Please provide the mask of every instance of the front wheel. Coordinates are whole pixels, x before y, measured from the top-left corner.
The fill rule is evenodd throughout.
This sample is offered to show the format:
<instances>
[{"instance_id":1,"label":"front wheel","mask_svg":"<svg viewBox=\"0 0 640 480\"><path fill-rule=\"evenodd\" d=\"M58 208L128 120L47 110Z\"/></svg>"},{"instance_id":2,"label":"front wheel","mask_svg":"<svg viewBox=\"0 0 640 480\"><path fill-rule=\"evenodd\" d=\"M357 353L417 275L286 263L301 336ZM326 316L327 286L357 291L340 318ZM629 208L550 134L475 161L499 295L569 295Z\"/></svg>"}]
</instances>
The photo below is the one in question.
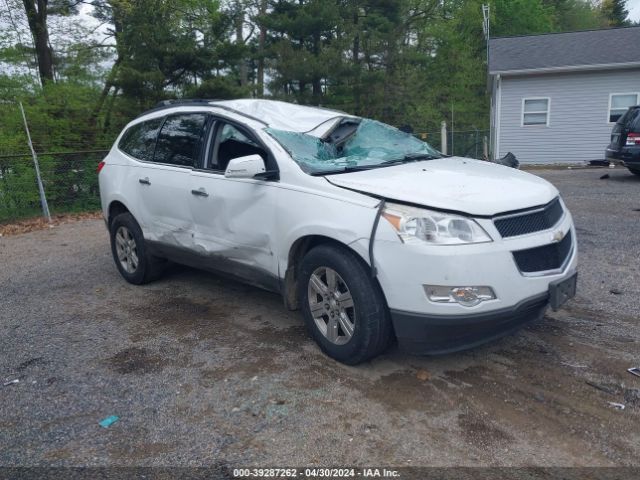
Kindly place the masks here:
<instances>
[{"instance_id":1,"label":"front wheel","mask_svg":"<svg viewBox=\"0 0 640 480\"><path fill-rule=\"evenodd\" d=\"M162 272L164 261L148 253L141 228L133 216L129 213L123 213L114 218L110 226L111 249L114 260L120 273L127 282L134 284L142 284L147 283L159 277Z\"/></svg>"},{"instance_id":2,"label":"front wheel","mask_svg":"<svg viewBox=\"0 0 640 480\"><path fill-rule=\"evenodd\" d=\"M328 244L315 247L306 254L301 263L298 282L298 294L306 325L313 338L327 355L343 363L353 365L363 362L383 352L391 340L392 332L389 314L380 288L371 276L367 267L356 255L345 248Z\"/></svg>"},{"instance_id":3,"label":"front wheel","mask_svg":"<svg viewBox=\"0 0 640 480\"><path fill-rule=\"evenodd\" d=\"M628 168L629 170L632 174L640 176L640 169L636 169Z\"/></svg>"}]
</instances>

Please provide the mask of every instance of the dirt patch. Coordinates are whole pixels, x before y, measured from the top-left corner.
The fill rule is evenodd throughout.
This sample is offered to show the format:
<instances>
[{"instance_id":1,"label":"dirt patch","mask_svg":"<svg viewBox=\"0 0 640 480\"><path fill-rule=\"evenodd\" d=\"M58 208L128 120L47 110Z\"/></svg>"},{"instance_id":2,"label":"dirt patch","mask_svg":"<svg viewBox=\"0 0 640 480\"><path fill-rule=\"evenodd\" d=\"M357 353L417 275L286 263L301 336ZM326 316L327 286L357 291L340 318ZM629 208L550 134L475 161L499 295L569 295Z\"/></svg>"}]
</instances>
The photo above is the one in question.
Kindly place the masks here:
<instances>
[{"instance_id":1,"label":"dirt patch","mask_svg":"<svg viewBox=\"0 0 640 480\"><path fill-rule=\"evenodd\" d=\"M237 313L237 309L226 305L214 304L202 302L182 296L172 296L170 292L160 291L152 291L145 295L144 305L131 305L128 309L136 321L132 327L138 327L143 330L134 332L135 337L159 334L163 329L170 328L174 334L183 335L194 334L207 337L224 334L226 329L220 328L219 322Z\"/></svg>"},{"instance_id":2,"label":"dirt patch","mask_svg":"<svg viewBox=\"0 0 640 480\"><path fill-rule=\"evenodd\" d=\"M22 234L34 231L52 228L75 221L89 219L102 219L102 212L83 212L81 213L76 213L53 215L50 224L44 217L39 217L19 220L9 223L0 223L0 237L5 236L9 236Z\"/></svg>"},{"instance_id":3,"label":"dirt patch","mask_svg":"<svg viewBox=\"0 0 640 480\"><path fill-rule=\"evenodd\" d=\"M121 446L114 446L109 448L109 454L116 459L141 460L152 458L166 454L173 451L172 446L168 444L159 442L155 443L137 442L134 445L130 445L125 448Z\"/></svg>"},{"instance_id":4,"label":"dirt patch","mask_svg":"<svg viewBox=\"0 0 640 480\"><path fill-rule=\"evenodd\" d=\"M107 360L108 363L112 369L121 374L142 374L161 371L166 365L166 361L161 357L153 354L144 348L134 347L130 347L119 352Z\"/></svg>"},{"instance_id":5,"label":"dirt patch","mask_svg":"<svg viewBox=\"0 0 640 480\"><path fill-rule=\"evenodd\" d=\"M487 419L482 418L478 414L470 413L463 413L458 416L458 424L468 442L477 445L489 446L499 444L505 444L511 440L512 436L494 425Z\"/></svg>"},{"instance_id":6,"label":"dirt patch","mask_svg":"<svg viewBox=\"0 0 640 480\"><path fill-rule=\"evenodd\" d=\"M358 379L353 382L363 390L363 394L383 405L391 411L402 413L417 411L428 413L433 413L439 410L438 406L443 403L439 399L438 391L431 382L424 382L417 378L415 372L406 370L387 375L374 382L367 384Z\"/></svg>"}]
</instances>

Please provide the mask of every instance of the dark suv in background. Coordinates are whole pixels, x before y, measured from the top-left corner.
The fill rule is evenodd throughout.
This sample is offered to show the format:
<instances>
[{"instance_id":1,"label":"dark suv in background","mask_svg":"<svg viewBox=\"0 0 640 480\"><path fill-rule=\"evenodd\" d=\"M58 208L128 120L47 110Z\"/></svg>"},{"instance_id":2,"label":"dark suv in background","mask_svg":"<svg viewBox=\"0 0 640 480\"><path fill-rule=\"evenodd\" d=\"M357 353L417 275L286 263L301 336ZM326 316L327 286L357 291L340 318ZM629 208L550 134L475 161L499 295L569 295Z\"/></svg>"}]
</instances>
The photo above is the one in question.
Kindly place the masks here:
<instances>
[{"instance_id":1,"label":"dark suv in background","mask_svg":"<svg viewBox=\"0 0 640 480\"><path fill-rule=\"evenodd\" d=\"M640 175L640 105L630 107L627 111L616 123L613 128L611 135L611 142L605 152L606 159L615 162L622 162L633 174Z\"/></svg>"}]
</instances>

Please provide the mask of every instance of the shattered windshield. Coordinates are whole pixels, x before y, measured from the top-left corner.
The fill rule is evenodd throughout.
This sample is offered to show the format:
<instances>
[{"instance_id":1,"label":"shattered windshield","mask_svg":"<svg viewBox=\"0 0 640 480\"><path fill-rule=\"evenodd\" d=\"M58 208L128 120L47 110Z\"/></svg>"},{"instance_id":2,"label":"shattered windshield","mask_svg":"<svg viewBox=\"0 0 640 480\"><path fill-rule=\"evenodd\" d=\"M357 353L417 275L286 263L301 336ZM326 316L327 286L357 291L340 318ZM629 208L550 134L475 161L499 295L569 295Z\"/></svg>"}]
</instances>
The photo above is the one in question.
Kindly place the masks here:
<instances>
[{"instance_id":1,"label":"shattered windshield","mask_svg":"<svg viewBox=\"0 0 640 480\"><path fill-rule=\"evenodd\" d=\"M352 132L344 122L336 129L337 135L330 134L322 139L308 134L268 128L265 130L284 147L305 172L315 174L335 173L386 166L402 162L436 158L442 156L433 147L409 134L375 120L363 119L358 123L348 120L352 128Z\"/></svg>"}]
</instances>

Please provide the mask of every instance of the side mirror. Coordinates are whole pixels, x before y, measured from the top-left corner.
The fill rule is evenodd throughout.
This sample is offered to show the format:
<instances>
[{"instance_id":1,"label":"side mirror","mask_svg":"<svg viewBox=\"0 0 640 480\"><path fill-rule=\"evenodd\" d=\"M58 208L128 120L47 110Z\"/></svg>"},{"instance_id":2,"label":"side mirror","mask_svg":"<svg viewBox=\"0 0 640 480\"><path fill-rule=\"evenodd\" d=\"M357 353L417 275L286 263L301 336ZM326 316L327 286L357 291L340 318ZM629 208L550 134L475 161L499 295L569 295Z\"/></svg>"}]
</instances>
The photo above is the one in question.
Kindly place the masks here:
<instances>
[{"instance_id":1,"label":"side mirror","mask_svg":"<svg viewBox=\"0 0 640 480\"><path fill-rule=\"evenodd\" d=\"M253 178L257 175L266 171L265 164L261 156L256 154L244 156L231 159L228 164L224 174L226 178Z\"/></svg>"}]
</instances>

